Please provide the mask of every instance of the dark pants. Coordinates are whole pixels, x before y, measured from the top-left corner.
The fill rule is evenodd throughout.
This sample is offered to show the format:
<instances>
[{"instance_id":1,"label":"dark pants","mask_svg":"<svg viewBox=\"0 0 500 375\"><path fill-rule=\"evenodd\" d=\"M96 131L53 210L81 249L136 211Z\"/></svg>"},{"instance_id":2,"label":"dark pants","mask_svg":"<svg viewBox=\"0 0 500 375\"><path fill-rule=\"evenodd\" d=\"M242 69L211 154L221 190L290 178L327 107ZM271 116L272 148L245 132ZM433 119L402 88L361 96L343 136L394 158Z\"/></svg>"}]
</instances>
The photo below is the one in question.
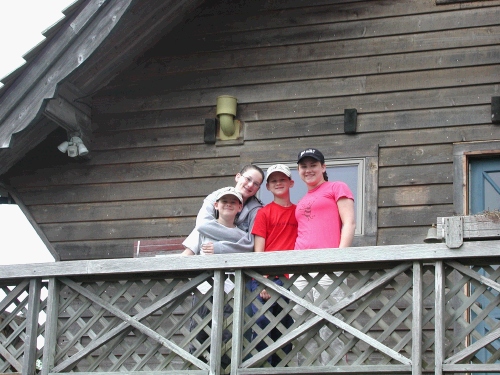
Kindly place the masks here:
<instances>
[{"instance_id":1,"label":"dark pants","mask_svg":"<svg viewBox=\"0 0 500 375\"><path fill-rule=\"evenodd\" d=\"M197 341L201 344L210 339L209 335L202 329L196 336ZM229 304L225 304L223 310L223 318L224 320L230 317L233 313L233 308ZM229 366L231 362L230 357L224 353L221 358L221 364L224 369ZM198 309L197 314L202 318L206 317L210 312L208 308L204 305ZM223 343L230 341L232 337L232 333L228 330L224 328L222 335L222 339ZM190 321L189 330L192 331L196 328L197 324L195 320L191 319ZM250 306L246 306L245 311L248 316L253 316L253 310ZM249 329L248 331L244 333L244 336L250 343L251 339L252 333ZM189 350L191 355L197 350L191 343ZM194 294L193 297L192 306L196 305L198 299ZM246 287L250 289L250 282L247 282ZM208 357L204 360L208 363ZM211 323L209 323L209 327L211 327ZM211 300L213 303L213 298Z\"/></svg>"},{"instance_id":2,"label":"dark pants","mask_svg":"<svg viewBox=\"0 0 500 375\"><path fill-rule=\"evenodd\" d=\"M256 320L256 324L263 330L270 323L266 316L263 314ZM276 301L269 309L268 311L275 316L281 313L283 309ZM282 334L277 328L273 328L268 335L275 343L280 338ZM284 327L288 328L293 325L293 320L291 316L287 314L282 318L281 323ZM281 360L279 356L273 353L267 360L273 367L277 366ZM256 345L256 349L260 351L264 349L268 346L263 339ZM255 280L251 280L250 285L250 290L253 291L259 287L259 283ZM281 349L288 354L292 349L292 344L287 344ZM283 286L283 281L276 277L272 281L279 286ZM258 312L258 308L253 304L251 305L254 316ZM257 299L263 304L266 302L258 294ZM257 334L254 332L252 335L252 339L256 338ZM286 297L281 297L288 303L289 301Z\"/></svg>"}]
</instances>

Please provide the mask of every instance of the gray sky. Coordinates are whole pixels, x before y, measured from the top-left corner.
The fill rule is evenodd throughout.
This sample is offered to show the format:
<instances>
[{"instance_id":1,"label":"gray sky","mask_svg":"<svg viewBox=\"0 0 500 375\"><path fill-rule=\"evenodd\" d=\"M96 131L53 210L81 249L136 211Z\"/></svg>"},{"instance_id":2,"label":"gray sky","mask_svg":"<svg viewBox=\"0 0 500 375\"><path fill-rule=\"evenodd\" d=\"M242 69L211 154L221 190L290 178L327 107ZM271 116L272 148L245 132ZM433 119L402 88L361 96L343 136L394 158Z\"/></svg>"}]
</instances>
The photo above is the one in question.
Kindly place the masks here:
<instances>
[{"instance_id":1,"label":"gray sky","mask_svg":"<svg viewBox=\"0 0 500 375\"><path fill-rule=\"evenodd\" d=\"M1 53L0 64L0 77L4 77L24 63L22 56L44 39L41 33L64 16L61 11L76 0L0 0L0 49ZM0 234L1 248L0 264L40 263L53 261L52 257L17 205L0 205Z\"/></svg>"}]
</instances>

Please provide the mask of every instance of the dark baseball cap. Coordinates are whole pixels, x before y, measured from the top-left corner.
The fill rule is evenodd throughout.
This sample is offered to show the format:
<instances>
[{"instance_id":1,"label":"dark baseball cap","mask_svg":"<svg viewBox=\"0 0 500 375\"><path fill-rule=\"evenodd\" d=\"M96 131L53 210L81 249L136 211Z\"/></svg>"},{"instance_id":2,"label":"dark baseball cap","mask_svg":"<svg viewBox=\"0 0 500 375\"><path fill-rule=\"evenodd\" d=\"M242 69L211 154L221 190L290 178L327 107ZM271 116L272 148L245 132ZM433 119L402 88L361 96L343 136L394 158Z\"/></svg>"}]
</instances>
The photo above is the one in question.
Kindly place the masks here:
<instances>
[{"instance_id":1,"label":"dark baseball cap","mask_svg":"<svg viewBox=\"0 0 500 375\"><path fill-rule=\"evenodd\" d=\"M325 161L324 156L319 150L313 148L309 148L300 152L299 151L297 164L305 157L310 157L320 161L321 164L324 164Z\"/></svg>"}]
</instances>

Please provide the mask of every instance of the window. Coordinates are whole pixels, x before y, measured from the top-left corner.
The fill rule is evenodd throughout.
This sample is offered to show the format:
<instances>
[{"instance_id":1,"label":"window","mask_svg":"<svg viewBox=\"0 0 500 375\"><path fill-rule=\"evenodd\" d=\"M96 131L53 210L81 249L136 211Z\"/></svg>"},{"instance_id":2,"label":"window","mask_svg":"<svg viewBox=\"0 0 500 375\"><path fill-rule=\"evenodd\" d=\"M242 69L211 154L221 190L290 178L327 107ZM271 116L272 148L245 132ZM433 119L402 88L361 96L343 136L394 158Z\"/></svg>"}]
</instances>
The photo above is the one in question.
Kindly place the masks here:
<instances>
[{"instance_id":1,"label":"window","mask_svg":"<svg viewBox=\"0 0 500 375\"><path fill-rule=\"evenodd\" d=\"M353 193L355 201L356 219L356 236L361 236L366 233L365 214L365 204L366 200L365 193L365 174L366 162L365 158L357 158L353 159L345 159L325 160L329 181L343 181L348 185ZM295 182L294 186L291 190L291 201L296 204L307 191L306 184L299 178L296 162L284 163L290 167L292 174L292 178ZM259 198L266 204L272 201L273 197L264 184L259 191ZM258 164L265 172L269 167L275 163Z\"/></svg>"},{"instance_id":2,"label":"window","mask_svg":"<svg viewBox=\"0 0 500 375\"><path fill-rule=\"evenodd\" d=\"M455 213L459 215L473 215L487 210L492 211L500 209L500 141L484 142L458 143L454 145L454 169L456 173L454 180L454 205Z\"/></svg>"}]
</instances>

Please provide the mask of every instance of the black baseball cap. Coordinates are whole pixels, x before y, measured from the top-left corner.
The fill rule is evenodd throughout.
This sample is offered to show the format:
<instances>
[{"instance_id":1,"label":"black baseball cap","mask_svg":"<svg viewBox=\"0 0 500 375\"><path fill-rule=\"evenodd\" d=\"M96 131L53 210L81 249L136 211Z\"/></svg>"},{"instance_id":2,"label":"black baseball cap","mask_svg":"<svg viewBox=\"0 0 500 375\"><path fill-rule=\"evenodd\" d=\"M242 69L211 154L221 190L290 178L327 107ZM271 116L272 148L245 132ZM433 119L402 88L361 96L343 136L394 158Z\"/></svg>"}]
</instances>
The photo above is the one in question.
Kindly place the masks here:
<instances>
[{"instance_id":1,"label":"black baseball cap","mask_svg":"<svg viewBox=\"0 0 500 375\"><path fill-rule=\"evenodd\" d=\"M320 161L321 164L324 164L325 161L324 156L319 150L313 148L309 148L300 152L299 151L297 164L305 157L310 157Z\"/></svg>"}]
</instances>

